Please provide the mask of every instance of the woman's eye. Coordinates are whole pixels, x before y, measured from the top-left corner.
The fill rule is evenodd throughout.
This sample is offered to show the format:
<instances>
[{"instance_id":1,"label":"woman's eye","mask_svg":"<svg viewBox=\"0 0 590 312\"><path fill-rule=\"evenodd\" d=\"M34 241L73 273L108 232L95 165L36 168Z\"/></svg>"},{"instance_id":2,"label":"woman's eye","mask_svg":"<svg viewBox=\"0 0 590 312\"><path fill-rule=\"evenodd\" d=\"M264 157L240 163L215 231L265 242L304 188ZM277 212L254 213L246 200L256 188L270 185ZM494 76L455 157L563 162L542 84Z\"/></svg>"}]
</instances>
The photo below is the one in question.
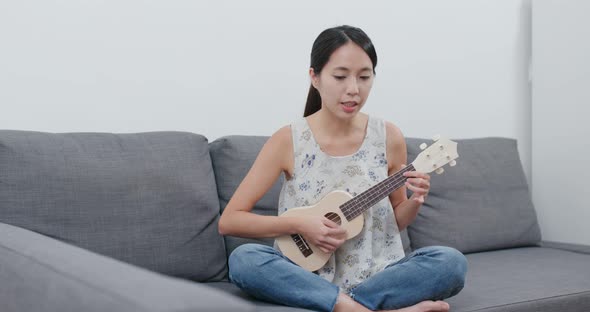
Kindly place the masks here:
<instances>
[{"instance_id":1,"label":"woman's eye","mask_svg":"<svg viewBox=\"0 0 590 312\"><path fill-rule=\"evenodd\" d=\"M370 79L370 76L362 76L360 77L362 80L366 80Z\"/></svg>"},{"instance_id":2,"label":"woman's eye","mask_svg":"<svg viewBox=\"0 0 590 312\"><path fill-rule=\"evenodd\" d=\"M342 80L346 78L345 76L334 76L334 78L338 80Z\"/></svg>"}]
</instances>

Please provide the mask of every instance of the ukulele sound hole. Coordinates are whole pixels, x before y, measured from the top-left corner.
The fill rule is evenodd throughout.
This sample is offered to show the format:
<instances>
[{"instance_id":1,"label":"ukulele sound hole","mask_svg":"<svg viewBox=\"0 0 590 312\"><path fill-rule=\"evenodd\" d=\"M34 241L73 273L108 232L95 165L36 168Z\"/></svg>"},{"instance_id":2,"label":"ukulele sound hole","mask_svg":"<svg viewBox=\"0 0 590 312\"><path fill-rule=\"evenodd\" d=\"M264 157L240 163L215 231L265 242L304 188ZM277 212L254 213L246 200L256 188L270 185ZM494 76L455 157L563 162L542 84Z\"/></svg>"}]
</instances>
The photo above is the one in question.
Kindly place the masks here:
<instances>
[{"instance_id":1,"label":"ukulele sound hole","mask_svg":"<svg viewBox=\"0 0 590 312\"><path fill-rule=\"evenodd\" d=\"M341 219L339 215L333 212L332 212L325 214L325 217L334 222L338 224L339 225L341 225Z\"/></svg>"}]
</instances>

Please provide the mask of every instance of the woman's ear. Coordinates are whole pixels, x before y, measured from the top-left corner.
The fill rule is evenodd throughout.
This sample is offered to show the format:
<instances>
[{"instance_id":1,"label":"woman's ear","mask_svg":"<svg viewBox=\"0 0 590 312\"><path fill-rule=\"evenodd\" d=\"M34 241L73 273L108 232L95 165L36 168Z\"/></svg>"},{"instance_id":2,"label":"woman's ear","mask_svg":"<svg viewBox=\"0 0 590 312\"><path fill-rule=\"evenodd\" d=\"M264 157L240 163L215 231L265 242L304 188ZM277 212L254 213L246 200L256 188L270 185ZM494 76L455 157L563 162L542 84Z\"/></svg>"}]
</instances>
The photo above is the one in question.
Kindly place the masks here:
<instances>
[{"instance_id":1,"label":"woman's ear","mask_svg":"<svg viewBox=\"0 0 590 312\"><path fill-rule=\"evenodd\" d=\"M319 76L317 75L316 74L313 68L310 68L309 71L310 78L312 86L317 89L318 89Z\"/></svg>"}]
</instances>

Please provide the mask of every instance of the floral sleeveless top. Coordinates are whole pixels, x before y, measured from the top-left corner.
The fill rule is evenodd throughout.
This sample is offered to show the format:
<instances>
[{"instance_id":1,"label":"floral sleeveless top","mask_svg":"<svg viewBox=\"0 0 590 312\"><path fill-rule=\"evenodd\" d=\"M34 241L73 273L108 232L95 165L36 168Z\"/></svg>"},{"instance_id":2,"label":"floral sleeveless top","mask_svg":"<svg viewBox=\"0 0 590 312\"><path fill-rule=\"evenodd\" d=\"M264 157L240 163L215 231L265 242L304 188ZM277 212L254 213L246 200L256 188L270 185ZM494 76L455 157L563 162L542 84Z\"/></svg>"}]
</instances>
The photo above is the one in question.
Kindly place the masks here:
<instances>
[{"instance_id":1,"label":"floral sleeveless top","mask_svg":"<svg viewBox=\"0 0 590 312\"><path fill-rule=\"evenodd\" d=\"M369 116L365 139L361 146L354 154L346 156L330 156L322 151L316 141L306 119L302 118L291 125L294 151L294 170L292 178L284 182L279 199L279 215L290 208L314 205L330 192L336 190L343 190L355 196L388 177L386 153L385 122L379 119ZM388 196L363 213L364 227L358 235L347 241L333 254L329 260L317 273L322 277L338 286L341 292L347 293L354 287L376 273L384 269L386 265L397 261L405 256L399 232L391 204Z\"/></svg>"}]
</instances>

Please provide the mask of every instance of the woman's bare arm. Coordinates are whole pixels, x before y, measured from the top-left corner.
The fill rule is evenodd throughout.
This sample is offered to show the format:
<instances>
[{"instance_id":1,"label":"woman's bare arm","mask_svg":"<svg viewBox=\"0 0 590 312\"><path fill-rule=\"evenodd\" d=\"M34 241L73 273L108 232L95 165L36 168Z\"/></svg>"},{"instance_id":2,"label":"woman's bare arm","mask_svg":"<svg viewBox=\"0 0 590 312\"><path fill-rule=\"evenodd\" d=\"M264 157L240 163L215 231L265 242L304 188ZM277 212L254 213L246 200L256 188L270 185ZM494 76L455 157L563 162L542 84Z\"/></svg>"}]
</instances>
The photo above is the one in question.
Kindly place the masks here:
<instances>
[{"instance_id":1,"label":"woman's bare arm","mask_svg":"<svg viewBox=\"0 0 590 312\"><path fill-rule=\"evenodd\" d=\"M296 221L291 218L281 218L274 216L264 216L255 214L251 212L255 204L273 185L283 171L288 172L293 167L292 163L293 147L290 126L285 126L272 135L264 145L251 168L231 198L224 210L219 221L219 234L246 237L275 237L280 235L296 233Z\"/></svg>"},{"instance_id":2,"label":"woman's bare arm","mask_svg":"<svg viewBox=\"0 0 590 312\"><path fill-rule=\"evenodd\" d=\"M393 123L386 122L386 135L388 170L388 174L391 175L400 170L407 162L407 151L404 137L399 128L392 124ZM417 215L421 205L420 198L413 198L409 201L406 192L406 186L402 186L401 188L391 193L389 197L394 211L399 230L402 231L413 222ZM413 174L420 178L420 182L426 178L424 174L414 172ZM411 178L416 178L412 176Z\"/></svg>"}]
</instances>

